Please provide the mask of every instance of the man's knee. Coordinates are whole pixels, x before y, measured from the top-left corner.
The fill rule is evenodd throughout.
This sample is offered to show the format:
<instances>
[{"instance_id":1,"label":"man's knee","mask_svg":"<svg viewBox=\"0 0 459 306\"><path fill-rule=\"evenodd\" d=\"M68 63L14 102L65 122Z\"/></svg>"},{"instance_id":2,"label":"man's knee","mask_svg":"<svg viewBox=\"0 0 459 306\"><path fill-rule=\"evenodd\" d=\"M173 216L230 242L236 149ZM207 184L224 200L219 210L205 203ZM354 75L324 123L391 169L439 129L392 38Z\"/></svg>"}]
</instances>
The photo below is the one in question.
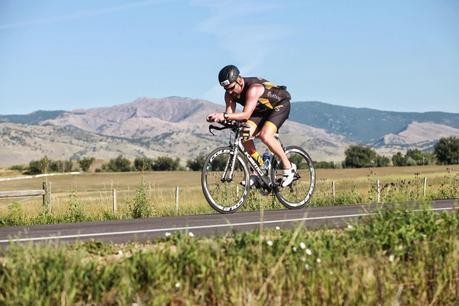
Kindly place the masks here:
<instances>
[{"instance_id":1,"label":"man's knee","mask_svg":"<svg viewBox=\"0 0 459 306\"><path fill-rule=\"evenodd\" d=\"M260 133L259 137L261 141L265 143L270 141L274 138L274 134L273 132L269 130L263 129Z\"/></svg>"}]
</instances>

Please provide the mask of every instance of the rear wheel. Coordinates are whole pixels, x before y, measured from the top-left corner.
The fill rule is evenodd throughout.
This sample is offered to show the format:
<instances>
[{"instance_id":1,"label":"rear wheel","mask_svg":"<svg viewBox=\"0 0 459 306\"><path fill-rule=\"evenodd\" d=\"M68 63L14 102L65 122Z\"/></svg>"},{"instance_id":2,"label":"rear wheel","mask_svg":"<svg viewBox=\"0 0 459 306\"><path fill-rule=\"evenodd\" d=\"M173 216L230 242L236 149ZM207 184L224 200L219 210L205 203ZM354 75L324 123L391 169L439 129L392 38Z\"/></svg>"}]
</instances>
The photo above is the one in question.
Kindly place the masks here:
<instances>
[{"instance_id":1,"label":"rear wheel","mask_svg":"<svg viewBox=\"0 0 459 306\"><path fill-rule=\"evenodd\" d=\"M285 150L287 156L290 162L295 164L297 167L297 172L293 181L289 186L282 188L281 185L283 174L282 164L274 157L273 161L271 174L271 178L275 185L274 191L277 198L287 209L296 209L305 207L310 201L314 191L315 185L315 171L312 160L308 154L301 147L293 146L288 146Z\"/></svg>"},{"instance_id":2,"label":"rear wheel","mask_svg":"<svg viewBox=\"0 0 459 306\"><path fill-rule=\"evenodd\" d=\"M201 183L203 192L206 199L212 208L221 213L234 213L247 200L250 187L249 184L249 175L248 168L242 156L238 155L234 165L234 170L231 174L232 151L230 147L222 147L216 149L208 155L203 166L201 178Z\"/></svg>"}]
</instances>

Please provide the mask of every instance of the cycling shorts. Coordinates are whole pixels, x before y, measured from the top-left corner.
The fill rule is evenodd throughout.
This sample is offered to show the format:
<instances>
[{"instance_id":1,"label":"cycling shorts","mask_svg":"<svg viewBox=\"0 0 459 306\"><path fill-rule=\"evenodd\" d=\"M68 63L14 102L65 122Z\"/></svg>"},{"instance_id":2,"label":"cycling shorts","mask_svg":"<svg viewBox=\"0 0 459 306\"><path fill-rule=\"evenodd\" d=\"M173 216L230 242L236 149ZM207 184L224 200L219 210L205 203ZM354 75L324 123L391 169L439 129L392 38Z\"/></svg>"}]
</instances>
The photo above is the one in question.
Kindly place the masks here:
<instances>
[{"instance_id":1,"label":"cycling shorts","mask_svg":"<svg viewBox=\"0 0 459 306\"><path fill-rule=\"evenodd\" d=\"M262 129L264 125L271 125L277 133L279 129L287 119L289 117L290 109L290 100L286 100L280 103L272 109L262 109L264 110L255 109L251 116L247 122L249 125L256 126L258 132Z\"/></svg>"}]
</instances>

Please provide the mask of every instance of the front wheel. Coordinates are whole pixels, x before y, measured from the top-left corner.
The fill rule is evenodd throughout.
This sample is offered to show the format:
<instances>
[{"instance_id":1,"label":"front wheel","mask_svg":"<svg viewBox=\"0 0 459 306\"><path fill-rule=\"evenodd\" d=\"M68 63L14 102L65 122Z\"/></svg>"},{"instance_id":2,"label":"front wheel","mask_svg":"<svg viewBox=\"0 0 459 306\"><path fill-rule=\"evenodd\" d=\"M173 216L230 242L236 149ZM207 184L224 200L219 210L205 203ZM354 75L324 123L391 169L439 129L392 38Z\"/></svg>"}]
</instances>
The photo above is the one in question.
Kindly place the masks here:
<instances>
[{"instance_id":1,"label":"front wheel","mask_svg":"<svg viewBox=\"0 0 459 306\"><path fill-rule=\"evenodd\" d=\"M290 146L285 149L285 152L290 162L293 163L297 166L297 172L292 183L289 186L282 188L281 184L283 174L282 165L275 157L273 160L271 175L272 182L274 183L274 192L278 200L288 209L296 209L305 207L310 201L314 191L316 175L312 160L306 151L305 151L300 147L294 146Z\"/></svg>"},{"instance_id":2,"label":"front wheel","mask_svg":"<svg viewBox=\"0 0 459 306\"><path fill-rule=\"evenodd\" d=\"M205 160L201 176L201 183L203 192L206 199L212 208L221 213L234 213L247 200L250 188L249 183L249 174L247 164L239 154L234 162L231 147L220 147L211 152Z\"/></svg>"}]
</instances>

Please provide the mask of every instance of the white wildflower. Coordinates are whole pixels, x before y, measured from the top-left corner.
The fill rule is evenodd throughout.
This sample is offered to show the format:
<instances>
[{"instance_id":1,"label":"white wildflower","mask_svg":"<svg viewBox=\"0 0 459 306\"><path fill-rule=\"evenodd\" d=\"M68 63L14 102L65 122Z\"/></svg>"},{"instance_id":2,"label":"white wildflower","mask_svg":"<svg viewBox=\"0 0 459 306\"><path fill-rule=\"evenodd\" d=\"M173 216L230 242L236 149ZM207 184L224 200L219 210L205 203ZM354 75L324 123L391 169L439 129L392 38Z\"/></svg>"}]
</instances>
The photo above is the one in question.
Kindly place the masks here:
<instances>
[{"instance_id":1,"label":"white wildflower","mask_svg":"<svg viewBox=\"0 0 459 306\"><path fill-rule=\"evenodd\" d=\"M296 252L297 250L296 246L295 248L294 246L292 249L293 252Z\"/></svg>"},{"instance_id":2,"label":"white wildflower","mask_svg":"<svg viewBox=\"0 0 459 306\"><path fill-rule=\"evenodd\" d=\"M349 225L348 223L347 228L351 230L353 229L353 226L350 224Z\"/></svg>"},{"instance_id":3,"label":"white wildflower","mask_svg":"<svg viewBox=\"0 0 459 306\"><path fill-rule=\"evenodd\" d=\"M301 259L304 263L306 260L306 258L305 257L301 257Z\"/></svg>"},{"instance_id":4,"label":"white wildflower","mask_svg":"<svg viewBox=\"0 0 459 306\"><path fill-rule=\"evenodd\" d=\"M397 248L398 250L402 250L403 249L403 245L399 245Z\"/></svg>"},{"instance_id":5,"label":"white wildflower","mask_svg":"<svg viewBox=\"0 0 459 306\"><path fill-rule=\"evenodd\" d=\"M281 229L279 228L281 227L277 226L274 228L279 231Z\"/></svg>"},{"instance_id":6,"label":"white wildflower","mask_svg":"<svg viewBox=\"0 0 459 306\"><path fill-rule=\"evenodd\" d=\"M123 251L121 250L120 249L117 253L117 255L123 256L121 255L123 255Z\"/></svg>"},{"instance_id":7,"label":"white wildflower","mask_svg":"<svg viewBox=\"0 0 459 306\"><path fill-rule=\"evenodd\" d=\"M321 263L321 259L319 258L317 258L316 261L319 265Z\"/></svg>"},{"instance_id":8,"label":"white wildflower","mask_svg":"<svg viewBox=\"0 0 459 306\"><path fill-rule=\"evenodd\" d=\"M389 261L392 262L393 262L395 258L394 255L391 254L389 257Z\"/></svg>"},{"instance_id":9,"label":"white wildflower","mask_svg":"<svg viewBox=\"0 0 459 306\"><path fill-rule=\"evenodd\" d=\"M180 288L181 287L181 283L179 282L178 281L175 285L176 288Z\"/></svg>"},{"instance_id":10,"label":"white wildflower","mask_svg":"<svg viewBox=\"0 0 459 306\"><path fill-rule=\"evenodd\" d=\"M309 271L311 268L308 264L305 264L305 270Z\"/></svg>"},{"instance_id":11,"label":"white wildflower","mask_svg":"<svg viewBox=\"0 0 459 306\"><path fill-rule=\"evenodd\" d=\"M165 236L168 237L172 236L171 235L171 233L169 232L165 232Z\"/></svg>"},{"instance_id":12,"label":"white wildflower","mask_svg":"<svg viewBox=\"0 0 459 306\"><path fill-rule=\"evenodd\" d=\"M194 237L194 234L191 232L188 233L189 237Z\"/></svg>"},{"instance_id":13,"label":"white wildflower","mask_svg":"<svg viewBox=\"0 0 459 306\"><path fill-rule=\"evenodd\" d=\"M271 240L269 240L265 243L267 243L267 245L271 247L273 245L273 241Z\"/></svg>"},{"instance_id":14,"label":"white wildflower","mask_svg":"<svg viewBox=\"0 0 459 306\"><path fill-rule=\"evenodd\" d=\"M305 251L307 255L310 255L308 256L312 255L312 251L310 249L306 249Z\"/></svg>"},{"instance_id":15,"label":"white wildflower","mask_svg":"<svg viewBox=\"0 0 459 306\"><path fill-rule=\"evenodd\" d=\"M300 248L303 249L307 248L306 247L304 243L302 241L300 244Z\"/></svg>"}]
</instances>

